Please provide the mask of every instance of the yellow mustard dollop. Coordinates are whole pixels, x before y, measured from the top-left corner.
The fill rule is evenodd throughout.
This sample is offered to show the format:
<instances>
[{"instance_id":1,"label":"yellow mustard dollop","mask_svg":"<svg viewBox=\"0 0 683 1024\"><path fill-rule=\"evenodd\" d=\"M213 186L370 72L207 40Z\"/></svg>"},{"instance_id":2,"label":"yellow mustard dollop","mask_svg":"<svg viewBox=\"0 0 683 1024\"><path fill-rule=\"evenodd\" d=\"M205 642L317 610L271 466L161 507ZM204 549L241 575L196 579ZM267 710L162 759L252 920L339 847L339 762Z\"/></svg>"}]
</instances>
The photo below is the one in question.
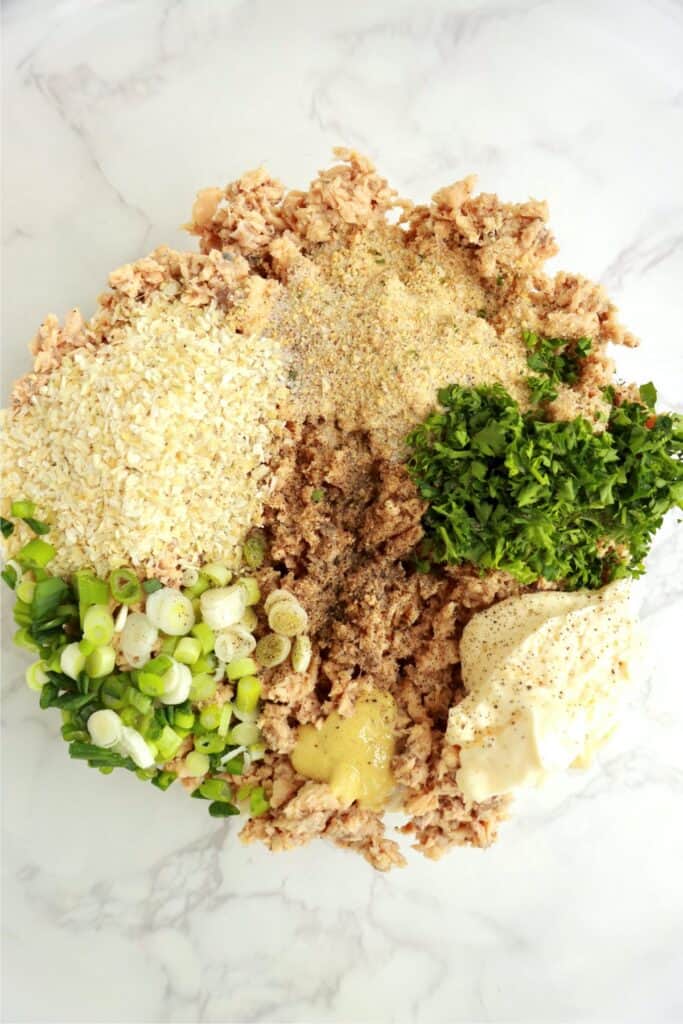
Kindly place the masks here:
<instances>
[{"instance_id":1,"label":"yellow mustard dollop","mask_svg":"<svg viewBox=\"0 0 683 1024\"><path fill-rule=\"evenodd\" d=\"M292 763L297 772L316 781L327 782L342 804L348 805L355 801L363 808L377 810L384 806L394 787L390 763L394 753L396 708L393 698L385 691L373 689L357 701L352 714L346 718L333 711L319 728L309 725L300 727L296 744L291 756Z\"/></svg>"}]
</instances>

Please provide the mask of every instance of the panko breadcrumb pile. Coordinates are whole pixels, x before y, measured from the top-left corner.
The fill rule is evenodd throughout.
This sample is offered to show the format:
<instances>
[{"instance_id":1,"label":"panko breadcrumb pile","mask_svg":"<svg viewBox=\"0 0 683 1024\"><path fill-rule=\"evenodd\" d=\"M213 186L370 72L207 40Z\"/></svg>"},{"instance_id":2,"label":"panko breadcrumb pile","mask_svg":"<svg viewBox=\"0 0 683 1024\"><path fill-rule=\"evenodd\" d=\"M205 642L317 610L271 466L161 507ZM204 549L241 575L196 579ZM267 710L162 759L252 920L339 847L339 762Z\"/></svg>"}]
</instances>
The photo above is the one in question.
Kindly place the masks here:
<instances>
[{"instance_id":1,"label":"panko breadcrumb pile","mask_svg":"<svg viewBox=\"0 0 683 1024\"><path fill-rule=\"evenodd\" d=\"M238 783L263 785L271 809L246 825L242 837L284 850L321 836L358 851L380 870L404 861L379 812L341 806L326 783L307 780L294 770L290 757L300 723L319 723L333 710L347 716L368 686L390 691L397 708L396 748L392 768L408 831L421 852L435 859L455 844L488 845L505 813L506 800L469 804L457 788L458 749L444 742L448 711L463 695L458 647L463 627L476 612L524 588L501 572L482 577L468 565L420 575L414 567L424 505L401 462L405 434L433 409L440 386L499 382L525 407L529 401L524 331L571 340L590 337L593 345L574 384L561 384L547 414L556 420L585 415L601 430L604 386L614 381L607 343L634 344L601 286L572 273L544 274L543 263L557 251L543 201L506 204L492 194L475 195L472 176L441 190L423 207L400 198L365 157L339 148L340 163L320 173L307 191L288 191L262 168L197 196L188 230L199 238L201 255L163 250L113 273L96 315L87 323L74 311L61 329L53 316L46 320L34 344L35 370L17 384L5 423L3 501L27 497L52 521L58 572L91 566L101 574L123 563L172 583L206 560L236 564L239 545L251 527L263 524L269 548L259 580L264 596L284 585L309 612L314 654L303 675L280 667L264 671L261 727L270 750ZM27 538L20 529L10 541L10 552Z\"/></svg>"},{"instance_id":2,"label":"panko breadcrumb pile","mask_svg":"<svg viewBox=\"0 0 683 1024\"><path fill-rule=\"evenodd\" d=\"M103 297L101 311L86 325L75 312L60 331L52 318L45 322L36 344L36 371L17 386L14 406L5 416L3 495L29 495L50 522L57 552L53 570L66 573L87 566L104 576L120 565L131 565L144 574L177 584L186 568L219 559L236 568L245 533L261 518L264 501L271 486L270 464L283 426L287 396L281 346L262 334L239 334L228 324L215 281L208 280L202 290L194 274L187 283L169 276L174 255L162 252L112 277L114 291ZM10 553L29 537L27 526L11 537ZM153 274L159 275L162 288L145 288ZM206 270L211 258L198 257Z\"/></svg>"}]
</instances>

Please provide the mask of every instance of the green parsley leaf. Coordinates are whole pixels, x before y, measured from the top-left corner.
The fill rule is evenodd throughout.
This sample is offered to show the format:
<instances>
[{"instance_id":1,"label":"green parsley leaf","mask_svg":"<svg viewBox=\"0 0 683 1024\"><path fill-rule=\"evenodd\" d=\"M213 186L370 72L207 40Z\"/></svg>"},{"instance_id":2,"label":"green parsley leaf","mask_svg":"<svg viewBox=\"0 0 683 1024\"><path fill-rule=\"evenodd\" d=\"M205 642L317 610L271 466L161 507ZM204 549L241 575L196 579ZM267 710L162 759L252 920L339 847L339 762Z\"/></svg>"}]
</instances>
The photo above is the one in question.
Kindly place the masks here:
<instances>
[{"instance_id":1,"label":"green parsley leaf","mask_svg":"<svg viewBox=\"0 0 683 1024\"><path fill-rule=\"evenodd\" d=\"M652 381L639 386L639 393L642 400L648 408L653 409L657 400L657 391Z\"/></svg>"},{"instance_id":2,"label":"green parsley leaf","mask_svg":"<svg viewBox=\"0 0 683 1024\"><path fill-rule=\"evenodd\" d=\"M416 557L420 571L426 564L471 562L483 570L504 569L525 584L543 577L564 582L568 588L597 588L615 578L640 575L654 534L669 509L683 506L683 417L663 412L654 419L649 409L636 401L611 406L606 430L596 434L585 418L548 423L535 412L522 413L514 400L500 385L474 388L455 386L439 390L441 406L408 436L410 473L428 508L423 520L426 537Z\"/></svg>"},{"instance_id":3,"label":"green parsley leaf","mask_svg":"<svg viewBox=\"0 0 683 1024\"><path fill-rule=\"evenodd\" d=\"M574 384L580 376L581 362L591 350L593 340L585 337L572 341L555 338L544 338L533 332L526 330L523 334L523 339L528 350L527 365L538 375L527 378L533 404L539 405L552 401L558 397L558 384Z\"/></svg>"}]
</instances>

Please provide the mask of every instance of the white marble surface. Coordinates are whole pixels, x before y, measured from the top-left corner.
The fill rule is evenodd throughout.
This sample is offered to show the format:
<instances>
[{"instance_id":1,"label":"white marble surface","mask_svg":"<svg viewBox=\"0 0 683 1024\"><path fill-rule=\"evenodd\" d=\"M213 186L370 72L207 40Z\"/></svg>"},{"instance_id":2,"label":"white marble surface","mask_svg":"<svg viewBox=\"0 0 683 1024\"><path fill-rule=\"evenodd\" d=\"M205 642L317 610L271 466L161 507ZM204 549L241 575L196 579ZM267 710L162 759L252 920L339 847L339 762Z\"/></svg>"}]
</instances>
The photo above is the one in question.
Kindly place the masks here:
<instances>
[{"instance_id":1,"label":"white marble surface","mask_svg":"<svg viewBox=\"0 0 683 1024\"><path fill-rule=\"evenodd\" d=\"M79 304L89 312L108 270L161 243L184 244L180 229L197 187L223 182L262 161L290 185L304 185L339 142L367 150L401 191L424 199L439 185L476 170L484 187L512 198L547 196L563 252L555 264L597 276L608 285L644 347L620 355L624 376L658 380L664 404L681 403L681 281L683 277L683 7L680 0L516 0L332 3L328 0L61 0L9 0L4 4L3 387L28 365L24 346L44 314ZM655 670L636 695L632 716L595 768L523 801L498 846L485 853L463 849L435 866L414 855L408 870L380 877L354 856L321 845L279 858L240 846L195 803L172 790L165 796L124 776L105 779L67 760L54 715L42 715L21 680L22 660L7 651L11 625L5 622L3 657L3 1019L7 1021L427 1021L680 1021L683 1017L683 754L679 639L683 601L683 535L670 527L657 543L644 591L645 624L653 643Z\"/></svg>"}]
</instances>

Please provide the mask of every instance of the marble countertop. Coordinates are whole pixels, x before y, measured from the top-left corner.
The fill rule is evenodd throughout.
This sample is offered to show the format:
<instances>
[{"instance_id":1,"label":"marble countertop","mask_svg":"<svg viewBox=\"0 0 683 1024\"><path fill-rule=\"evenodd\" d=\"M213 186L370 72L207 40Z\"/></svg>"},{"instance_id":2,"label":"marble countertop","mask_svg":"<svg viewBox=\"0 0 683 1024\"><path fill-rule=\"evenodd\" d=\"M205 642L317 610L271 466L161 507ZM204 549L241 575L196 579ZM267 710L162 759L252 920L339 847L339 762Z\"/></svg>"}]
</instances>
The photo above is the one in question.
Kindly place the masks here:
<instances>
[{"instance_id":1,"label":"marble countertop","mask_svg":"<svg viewBox=\"0 0 683 1024\"><path fill-rule=\"evenodd\" d=\"M644 345L618 358L624 377L658 381L662 404L680 406L682 374L680 328L683 263L683 7L679 0L477 0L373 0L338 4L323 0L9 0L4 4L3 393L28 364L25 346L45 313L79 305L89 313L110 269L162 244L189 245L179 228L199 187L222 183L262 161L291 187L306 184L339 143L367 151L402 193L424 200L437 187L475 170L483 188L513 199L547 197L562 252L553 263L602 279ZM683 607L683 534L670 524L656 543L641 592L653 663L623 728L590 772L571 776L521 801L497 846L486 852L462 849L436 865L413 854L408 869L382 877L352 855L321 845L278 857L237 844L232 828L219 825L178 792L158 793L115 774L106 780L67 759L55 716L41 714L22 680L23 660L9 650L11 624L5 615L3 639L3 1020L36 1022L287 1021L457 1022L672 1021L683 1019L683 755L679 640Z\"/></svg>"}]
</instances>

